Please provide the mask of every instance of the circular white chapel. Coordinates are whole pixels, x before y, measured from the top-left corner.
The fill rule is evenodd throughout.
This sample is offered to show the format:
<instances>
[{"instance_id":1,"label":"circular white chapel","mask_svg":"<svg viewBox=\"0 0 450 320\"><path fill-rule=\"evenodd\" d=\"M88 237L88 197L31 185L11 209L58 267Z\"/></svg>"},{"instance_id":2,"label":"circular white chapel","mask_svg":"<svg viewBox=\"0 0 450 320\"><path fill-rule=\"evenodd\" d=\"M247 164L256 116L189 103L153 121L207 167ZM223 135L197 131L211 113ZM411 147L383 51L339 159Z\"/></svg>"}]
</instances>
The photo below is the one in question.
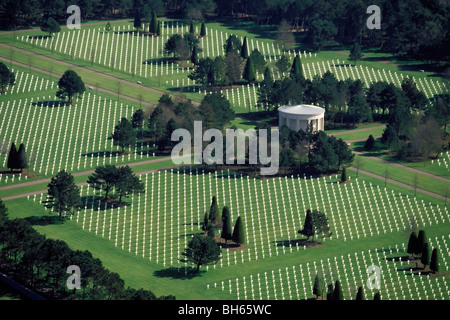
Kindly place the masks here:
<instances>
[{"instance_id":1,"label":"circular white chapel","mask_svg":"<svg viewBox=\"0 0 450 320\"><path fill-rule=\"evenodd\" d=\"M301 129L306 130L308 124L311 124L314 132L324 130L324 117L325 109L320 107L311 105L288 105L280 107L278 110L279 114L279 128L284 125L288 127L293 130L298 131Z\"/></svg>"}]
</instances>

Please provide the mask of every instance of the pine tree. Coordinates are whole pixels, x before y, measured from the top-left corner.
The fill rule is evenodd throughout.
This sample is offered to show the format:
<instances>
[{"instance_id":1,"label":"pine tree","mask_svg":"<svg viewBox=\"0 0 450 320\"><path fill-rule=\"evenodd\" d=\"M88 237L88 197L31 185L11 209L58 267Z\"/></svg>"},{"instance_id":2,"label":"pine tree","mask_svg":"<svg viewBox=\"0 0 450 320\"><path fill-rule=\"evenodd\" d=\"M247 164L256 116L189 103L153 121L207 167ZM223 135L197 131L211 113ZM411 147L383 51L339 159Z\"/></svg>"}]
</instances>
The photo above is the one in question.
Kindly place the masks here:
<instances>
[{"instance_id":1,"label":"pine tree","mask_svg":"<svg viewBox=\"0 0 450 320\"><path fill-rule=\"evenodd\" d=\"M343 300L343 295L341 287L340 282L339 280L336 280L333 293L333 300Z\"/></svg>"},{"instance_id":2,"label":"pine tree","mask_svg":"<svg viewBox=\"0 0 450 320\"><path fill-rule=\"evenodd\" d=\"M191 62L195 65L199 64L198 63L198 57L197 50L197 46L194 46L192 52L191 58Z\"/></svg>"},{"instance_id":3,"label":"pine tree","mask_svg":"<svg viewBox=\"0 0 450 320\"><path fill-rule=\"evenodd\" d=\"M437 248L434 248L432 252L430 264L430 269L435 273L439 271L438 257L438 253Z\"/></svg>"},{"instance_id":4,"label":"pine tree","mask_svg":"<svg viewBox=\"0 0 450 320\"><path fill-rule=\"evenodd\" d=\"M307 239L308 241L310 237L314 235L315 231L314 228L310 209L308 209L306 215L303 229L297 232L307 237Z\"/></svg>"},{"instance_id":5,"label":"pine tree","mask_svg":"<svg viewBox=\"0 0 450 320\"><path fill-rule=\"evenodd\" d=\"M13 169L18 169L19 167L19 157L18 152L14 143L14 141L12 144L8 155L7 166L11 171L12 173Z\"/></svg>"},{"instance_id":6,"label":"pine tree","mask_svg":"<svg viewBox=\"0 0 450 320\"><path fill-rule=\"evenodd\" d=\"M304 77L300 56L297 54L294 59L291 69L291 78L294 78L298 76Z\"/></svg>"},{"instance_id":7,"label":"pine tree","mask_svg":"<svg viewBox=\"0 0 450 320\"><path fill-rule=\"evenodd\" d=\"M72 215L74 209L81 206L80 193L79 188L76 186L75 181L73 176L62 169L56 176L52 178L50 183L48 185L48 194L46 203L46 207L55 209L58 213L61 220L63 213L71 213Z\"/></svg>"},{"instance_id":8,"label":"pine tree","mask_svg":"<svg viewBox=\"0 0 450 320\"><path fill-rule=\"evenodd\" d=\"M381 300L381 297L379 292L377 292L378 293L375 293L373 301L374 300Z\"/></svg>"},{"instance_id":9,"label":"pine tree","mask_svg":"<svg viewBox=\"0 0 450 320\"><path fill-rule=\"evenodd\" d=\"M319 274L316 274L315 281L314 279L313 294L317 295L316 296L317 299L319 296L323 296L324 286L324 282L322 278Z\"/></svg>"},{"instance_id":10,"label":"pine tree","mask_svg":"<svg viewBox=\"0 0 450 320\"><path fill-rule=\"evenodd\" d=\"M231 240L232 235L231 232L231 216L229 210L227 206L224 206L222 212L222 220L223 224L222 229L221 238L225 240L225 245L227 242L227 240Z\"/></svg>"},{"instance_id":11,"label":"pine tree","mask_svg":"<svg viewBox=\"0 0 450 320\"><path fill-rule=\"evenodd\" d=\"M356 42L355 43L351 49L349 57L349 60L353 61L356 66L356 61L361 59L362 55L361 49L360 45Z\"/></svg>"},{"instance_id":12,"label":"pine tree","mask_svg":"<svg viewBox=\"0 0 450 320\"><path fill-rule=\"evenodd\" d=\"M156 34L157 32L158 25L158 21L157 16L155 11L153 9L152 14L152 16L151 21L149 27L149 32L152 34Z\"/></svg>"},{"instance_id":13,"label":"pine tree","mask_svg":"<svg viewBox=\"0 0 450 320\"><path fill-rule=\"evenodd\" d=\"M364 297L363 288L361 285L358 289L356 297L356 300L362 301L360 300L365 300Z\"/></svg>"},{"instance_id":14,"label":"pine tree","mask_svg":"<svg viewBox=\"0 0 450 320\"><path fill-rule=\"evenodd\" d=\"M420 255L422 252L424 246L427 241L427 239L426 234L424 230L420 230L418 236L416 251L415 253L418 255Z\"/></svg>"},{"instance_id":15,"label":"pine tree","mask_svg":"<svg viewBox=\"0 0 450 320\"><path fill-rule=\"evenodd\" d=\"M344 183L347 181L347 174L346 167L343 167L342 173L341 176L341 182Z\"/></svg>"},{"instance_id":16,"label":"pine tree","mask_svg":"<svg viewBox=\"0 0 450 320\"><path fill-rule=\"evenodd\" d=\"M417 252L417 244L418 240L415 232L413 232L415 231L411 232L410 237L408 242L407 251L408 254L413 255Z\"/></svg>"},{"instance_id":17,"label":"pine tree","mask_svg":"<svg viewBox=\"0 0 450 320\"><path fill-rule=\"evenodd\" d=\"M22 173L23 169L28 167L27 154L26 156L25 148L23 143L21 143L19 147L18 154L18 169L19 167Z\"/></svg>"},{"instance_id":18,"label":"pine tree","mask_svg":"<svg viewBox=\"0 0 450 320\"><path fill-rule=\"evenodd\" d=\"M107 22L107 23L105 27L105 31L110 32L112 28L110 22Z\"/></svg>"},{"instance_id":19,"label":"pine tree","mask_svg":"<svg viewBox=\"0 0 450 320\"><path fill-rule=\"evenodd\" d=\"M190 23L189 33L193 35L194 35L195 31L192 19Z\"/></svg>"},{"instance_id":20,"label":"pine tree","mask_svg":"<svg viewBox=\"0 0 450 320\"><path fill-rule=\"evenodd\" d=\"M197 233L189 242L185 251L181 254L187 258L181 262L188 262L196 264L197 268L196 271L199 272L200 266L211 263L216 263L220 258L220 254L221 250L213 238L209 237L205 237Z\"/></svg>"},{"instance_id":21,"label":"pine tree","mask_svg":"<svg viewBox=\"0 0 450 320\"><path fill-rule=\"evenodd\" d=\"M248 38L244 37L243 43L241 47L240 54L243 59L248 59L249 55L248 52L247 39Z\"/></svg>"},{"instance_id":22,"label":"pine tree","mask_svg":"<svg viewBox=\"0 0 450 320\"><path fill-rule=\"evenodd\" d=\"M217 204L216 196L213 196L212 201L210 206L209 215L209 221L214 224L215 223L220 219L219 212L219 210Z\"/></svg>"},{"instance_id":23,"label":"pine tree","mask_svg":"<svg viewBox=\"0 0 450 320\"><path fill-rule=\"evenodd\" d=\"M113 135L113 144L121 147L121 152L124 153L124 150L125 146L133 146L135 145L136 137L135 133L133 129L132 125L128 119L124 118L122 118L118 125L115 126L115 129Z\"/></svg>"},{"instance_id":24,"label":"pine tree","mask_svg":"<svg viewBox=\"0 0 450 320\"><path fill-rule=\"evenodd\" d=\"M250 83L254 82L256 79L255 69L254 66L251 56L249 58L248 56L247 62L244 69L243 75L242 77Z\"/></svg>"},{"instance_id":25,"label":"pine tree","mask_svg":"<svg viewBox=\"0 0 450 320\"><path fill-rule=\"evenodd\" d=\"M201 25L201 29L200 34L201 37L205 37L206 35L206 29L204 21Z\"/></svg>"},{"instance_id":26,"label":"pine tree","mask_svg":"<svg viewBox=\"0 0 450 320\"><path fill-rule=\"evenodd\" d=\"M232 239L236 244L240 245L245 243L245 234L243 221L242 220L240 215L237 219L233 230Z\"/></svg>"},{"instance_id":27,"label":"pine tree","mask_svg":"<svg viewBox=\"0 0 450 320\"><path fill-rule=\"evenodd\" d=\"M157 37L161 36L161 23L162 25L161 21L158 21L157 25L156 36L159 36Z\"/></svg>"},{"instance_id":28,"label":"pine tree","mask_svg":"<svg viewBox=\"0 0 450 320\"><path fill-rule=\"evenodd\" d=\"M430 261L429 250L428 243L425 243L422 250L421 262L423 265L424 270L428 264L429 266Z\"/></svg>"}]
</instances>

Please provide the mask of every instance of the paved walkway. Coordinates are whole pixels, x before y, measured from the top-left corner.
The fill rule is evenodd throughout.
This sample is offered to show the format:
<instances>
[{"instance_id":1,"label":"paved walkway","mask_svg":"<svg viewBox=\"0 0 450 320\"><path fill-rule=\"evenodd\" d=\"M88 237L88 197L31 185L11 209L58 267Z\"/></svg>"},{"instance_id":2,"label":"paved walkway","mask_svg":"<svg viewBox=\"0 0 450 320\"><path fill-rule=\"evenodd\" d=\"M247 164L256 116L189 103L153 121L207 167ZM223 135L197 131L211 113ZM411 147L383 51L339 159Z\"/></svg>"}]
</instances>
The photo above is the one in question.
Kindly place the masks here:
<instances>
[{"instance_id":1,"label":"paved walkway","mask_svg":"<svg viewBox=\"0 0 450 320\"><path fill-rule=\"evenodd\" d=\"M84 67L79 66L62 60L60 60L41 54L28 50L16 47L12 45L0 43L0 46L31 55L50 61L53 63L63 65L75 71L78 70L89 73L95 78L99 78L99 83L101 83L101 78L104 77L118 82L136 87L145 90L151 91L162 95L167 94L175 98L180 99L180 97L176 95L157 89L149 87L130 81L111 75ZM117 95L117 92L102 88L95 85L86 83L89 86L95 87L102 91ZM58 73L51 73L46 70L34 67L32 67L33 70L45 73L53 76ZM29 68L29 65L23 63L17 62L12 58L13 63ZM125 97L128 99L138 102L142 102L140 100L120 94L120 96ZM11 59L0 57L0 59L4 61L9 63ZM199 105L201 103L194 101L190 101L195 105ZM155 104L149 104L153 106ZM60 77L62 74L59 74Z\"/></svg>"},{"instance_id":2,"label":"paved walkway","mask_svg":"<svg viewBox=\"0 0 450 320\"><path fill-rule=\"evenodd\" d=\"M446 201L446 197L443 196L423 189L417 188L416 189L412 186L398 181L387 178L387 182L406 188L412 190L416 190L417 192L429 195ZM354 167L348 167L353 170L372 177L377 178L381 180L385 180L385 177L378 175L372 173L364 170L358 169Z\"/></svg>"}]
</instances>

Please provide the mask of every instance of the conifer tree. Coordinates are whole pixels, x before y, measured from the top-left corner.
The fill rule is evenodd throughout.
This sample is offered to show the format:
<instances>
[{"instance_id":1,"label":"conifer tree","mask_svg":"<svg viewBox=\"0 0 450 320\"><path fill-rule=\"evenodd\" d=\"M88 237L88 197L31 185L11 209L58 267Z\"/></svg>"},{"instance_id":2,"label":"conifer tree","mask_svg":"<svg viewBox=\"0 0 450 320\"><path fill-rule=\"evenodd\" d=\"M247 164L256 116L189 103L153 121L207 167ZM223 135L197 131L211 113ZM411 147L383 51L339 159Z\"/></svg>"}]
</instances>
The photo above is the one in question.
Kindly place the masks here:
<instances>
[{"instance_id":1,"label":"conifer tree","mask_svg":"<svg viewBox=\"0 0 450 320\"><path fill-rule=\"evenodd\" d=\"M439 271L438 257L438 253L437 248L434 248L432 252L430 264L430 269L435 273Z\"/></svg>"},{"instance_id":2,"label":"conifer tree","mask_svg":"<svg viewBox=\"0 0 450 320\"><path fill-rule=\"evenodd\" d=\"M407 251L408 254L413 255L416 253L417 249L416 250L418 240L415 232L411 232L410 237L408 242Z\"/></svg>"},{"instance_id":3,"label":"conifer tree","mask_svg":"<svg viewBox=\"0 0 450 320\"><path fill-rule=\"evenodd\" d=\"M240 245L245 243L245 234L243 221L242 220L240 215L237 219L233 230L232 239L236 244Z\"/></svg>"},{"instance_id":4,"label":"conifer tree","mask_svg":"<svg viewBox=\"0 0 450 320\"><path fill-rule=\"evenodd\" d=\"M11 171L12 173L13 169L18 169L19 167L19 159L18 152L16 148L14 141L12 144L8 155L7 166Z\"/></svg>"},{"instance_id":5,"label":"conifer tree","mask_svg":"<svg viewBox=\"0 0 450 320\"><path fill-rule=\"evenodd\" d=\"M243 59L248 59L249 55L248 52L247 39L248 38L244 37L243 43L241 47L240 54Z\"/></svg>"},{"instance_id":6,"label":"conifer tree","mask_svg":"<svg viewBox=\"0 0 450 320\"><path fill-rule=\"evenodd\" d=\"M213 196L211 206L210 204L209 217L208 215L209 220L211 223L215 223L219 218L220 220L219 214L219 210L217 204L216 196Z\"/></svg>"},{"instance_id":7,"label":"conifer tree","mask_svg":"<svg viewBox=\"0 0 450 320\"><path fill-rule=\"evenodd\" d=\"M341 287L340 282L339 280L336 280L333 293L333 300L343 300L343 295Z\"/></svg>"},{"instance_id":8,"label":"conifer tree","mask_svg":"<svg viewBox=\"0 0 450 320\"><path fill-rule=\"evenodd\" d=\"M28 167L28 163L26 154L24 145L22 142L19 147L18 154L18 169L19 167L22 173L23 169Z\"/></svg>"},{"instance_id":9,"label":"conifer tree","mask_svg":"<svg viewBox=\"0 0 450 320\"><path fill-rule=\"evenodd\" d=\"M192 19L190 23L189 33L193 35L194 35L195 31Z\"/></svg>"},{"instance_id":10,"label":"conifer tree","mask_svg":"<svg viewBox=\"0 0 450 320\"><path fill-rule=\"evenodd\" d=\"M424 270L428 264L429 266L430 261L429 250L428 243L425 243L422 250L421 263L423 264Z\"/></svg>"},{"instance_id":11,"label":"conifer tree","mask_svg":"<svg viewBox=\"0 0 450 320\"><path fill-rule=\"evenodd\" d=\"M381 300L381 297L379 292L377 292L376 294L375 292L374 299L375 300Z\"/></svg>"},{"instance_id":12,"label":"conifer tree","mask_svg":"<svg viewBox=\"0 0 450 320\"><path fill-rule=\"evenodd\" d=\"M231 216L229 210L227 206L224 206L222 212L222 220L223 224L222 229L221 238L225 240L225 245L227 242L227 240L231 240L232 235L231 232Z\"/></svg>"},{"instance_id":13,"label":"conifer tree","mask_svg":"<svg viewBox=\"0 0 450 320\"><path fill-rule=\"evenodd\" d=\"M205 37L206 35L206 29L204 21L201 25L201 29L200 34L201 37Z\"/></svg>"},{"instance_id":14,"label":"conifer tree","mask_svg":"<svg viewBox=\"0 0 450 320\"><path fill-rule=\"evenodd\" d=\"M358 289L356 297L356 300L362 301L360 300L365 300L364 297L363 288L361 285Z\"/></svg>"},{"instance_id":15,"label":"conifer tree","mask_svg":"<svg viewBox=\"0 0 450 320\"><path fill-rule=\"evenodd\" d=\"M319 274L316 274L314 282L313 290L313 294L315 294L317 299L320 296L324 297L323 296L324 286L324 282L322 278Z\"/></svg>"},{"instance_id":16,"label":"conifer tree","mask_svg":"<svg viewBox=\"0 0 450 320\"><path fill-rule=\"evenodd\" d=\"M420 230L418 236L417 244L416 249L416 254L419 255L421 254L424 246L427 241L427 239L426 234L424 230Z\"/></svg>"},{"instance_id":17,"label":"conifer tree","mask_svg":"<svg viewBox=\"0 0 450 320\"><path fill-rule=\"evenodd\" d=\"M155 11L153 9L152 14L152 16L151 21L149 27L149 32L153 34L157 34L158 22L157 16Z\"/></svg>"},{"instance_id":18,"label":"conifer tree","mask_svg":"<svg viewBox=\"0 0 450 320\"><path fill-rule=\"evenodd\" d=\"M251 56L249 57L248 57L244 70L243 75L242 77L250 83L255 81L256 79L255 69L254 66Z\"/></svg>"},{"instance_id":19,"label":"conifer tree","mask_svg":"<svg viewBox=\"0 0 450 320\"><path fill-rule=\"evenodd\" d=\"M198 63L198 59L197 46L194 46L192 52L191 58L191 62L195 65L199 64Z\"/></svg>"},{"instance_id":20,"label":"conifer tree","mask_svg":"<svg viewBox=\"0 0 450 320\"><path fill-rule=\"evenodd\" d=\"M301 63L300 56L297 54L294 59L291 69L291 78L294 78L299 75L303 77L305 77L304 76Z\"/></svg>"},{"instance_id":21,"label":"conifer tree","mask_svg":"<svg viewBox=\"0 0 450 320\"><path fill-rule=\"evenodd\" d=\"M306 215L303 229L297 232L307 237L307 239L308 241L310 237L314 235L315 231L314 228L310 209L308 209Z\"/></svg>"}]
</instances>

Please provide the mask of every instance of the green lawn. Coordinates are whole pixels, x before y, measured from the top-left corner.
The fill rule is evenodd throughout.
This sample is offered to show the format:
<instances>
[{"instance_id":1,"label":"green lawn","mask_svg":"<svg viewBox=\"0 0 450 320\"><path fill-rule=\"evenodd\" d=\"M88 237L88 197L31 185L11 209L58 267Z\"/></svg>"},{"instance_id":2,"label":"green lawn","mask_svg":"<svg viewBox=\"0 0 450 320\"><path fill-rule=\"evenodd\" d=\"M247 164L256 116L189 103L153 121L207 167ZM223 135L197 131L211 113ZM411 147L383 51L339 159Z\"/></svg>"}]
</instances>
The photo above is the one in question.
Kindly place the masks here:
<instances>
[{"instance_id":1,"label":"green lawn","mask_svg":"<svg viewBox=\"0 0 450 320\"><path fill-rule=\"evenodd\" d=\"M403 230L402 224L417 219L418 224L426 230L431 239L448 233L448 218L438 214L438 208L427 204L424 212L416 211L414 201L409 205L405 194L397 195L398 188L393 186L396 195L368 186L369 180L365 180L366 186L353 180L352 185L343 186L320 179L281 178L262 181L231 176L217 177L195 172L191 174L161 173L141 177L146 184L147 194L132 200L130 205L117 209L97 210L97 201L89 202L93 192L83 189L83 199L88 200L88 207L63 224L48 224L41 218L50 214L36 201L19 199L5 201L11 218L23 218L34 216L30 220L38 231L52 238L63 239L74 249L90 250L94 256L100 258L106 267L120 274L128 285L137 288L142 287L153 290L157 295L173 294L179 299L236 299L235 282L238 276L242 287L242 278L246 275L249 287L249 277L280 271L308 263L325 261L329 258L360 254L364 251L392 247L407 242L408 233ZM201 232L197 223L209 205L211 194L218 194L219 208L223 203L229 204L234 221L239 213L244 220L247 232L246 249L236 252L222 251L222 260L215 266L195 277L185 276L185 265L177 262L191 234ZM297 248L294 241L300 238L296 232L302 225L306 208L316 206L327 213L333 235L331 239L326 239L323 246L306 250L301 246ZM370 202L374 206L376 202L399 206L400 210L396 216L383 210L376 214L367 207ZM339 277L348 289L356 283L343 281L344 275L351 276L351 270L359 271L343 260L339 268L346 271L329 277ZM399 290L384 286L381 290L384 297L393 290L400 294ZM363 198L357 196L359 187L364 189ZM228 286L230 280L234 291L229 295ZM275 285L284 286L288 300L286 281ZM271 203L263 194L272 194ZM225 291L220 290L221 282L225 281ZM291 249L288 245L289 241L295 245ZM310 192L321 188L322 192ZM356 215L348 211L352 207Z\"/></svg>"}]
</instances>

